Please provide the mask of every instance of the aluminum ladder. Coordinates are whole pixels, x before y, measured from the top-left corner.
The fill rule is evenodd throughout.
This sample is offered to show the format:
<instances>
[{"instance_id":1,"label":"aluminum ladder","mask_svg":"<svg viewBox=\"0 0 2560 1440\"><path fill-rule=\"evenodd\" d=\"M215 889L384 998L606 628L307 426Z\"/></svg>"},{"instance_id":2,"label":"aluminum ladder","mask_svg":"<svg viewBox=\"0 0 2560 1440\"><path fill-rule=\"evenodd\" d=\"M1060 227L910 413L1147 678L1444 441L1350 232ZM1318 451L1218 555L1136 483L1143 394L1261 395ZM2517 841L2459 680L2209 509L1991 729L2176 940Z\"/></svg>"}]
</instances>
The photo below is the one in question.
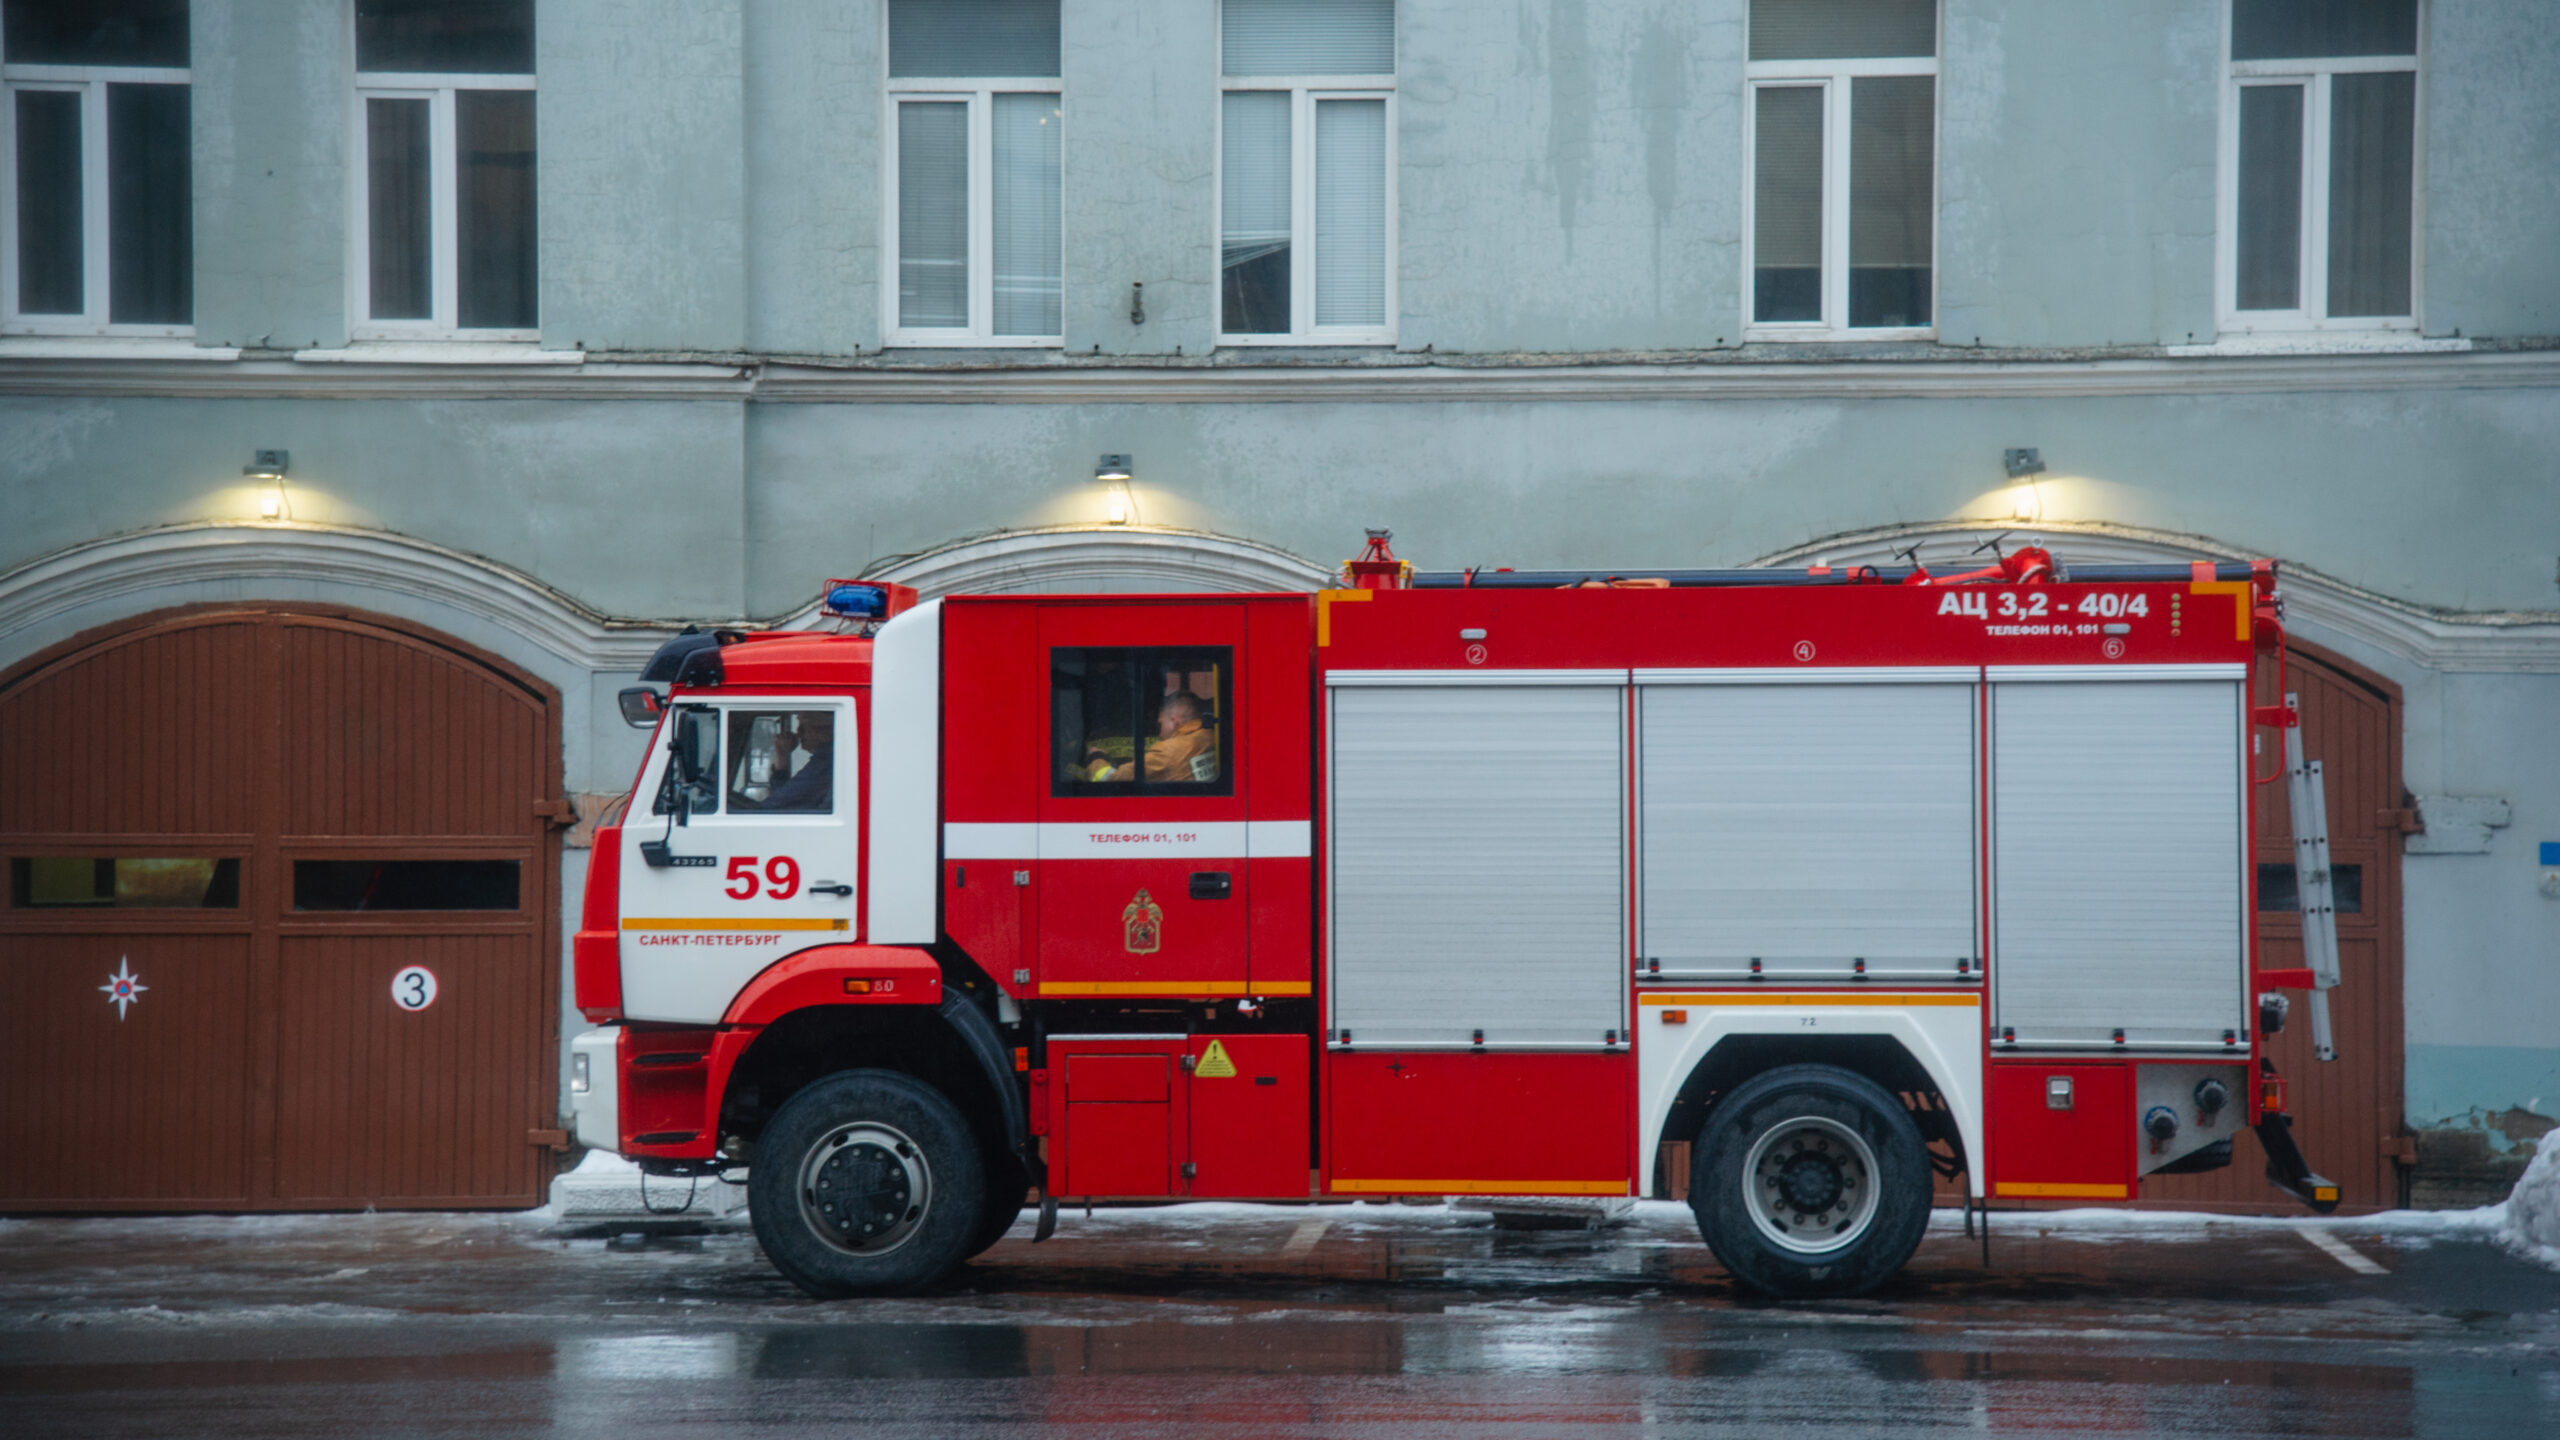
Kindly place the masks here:
<instances>
[{"instance_id":1,"label":"aluminum ladder","mask_svg":"<svg viewBox=\"0 0 2560 1440\"><path fill-rule=\"evenodd\" d=\"M2340 982L2339 955L2322 762L2305 758L2299 720L2298 695L2287 693L2284 705L2294 721L2283 727L2290 817L2293 831L2294 864L2303 953L2315 985L2307 994L2316 1059L2324 1062L2337 1059L2327 992Z\"/></svg>"}]
</instances>

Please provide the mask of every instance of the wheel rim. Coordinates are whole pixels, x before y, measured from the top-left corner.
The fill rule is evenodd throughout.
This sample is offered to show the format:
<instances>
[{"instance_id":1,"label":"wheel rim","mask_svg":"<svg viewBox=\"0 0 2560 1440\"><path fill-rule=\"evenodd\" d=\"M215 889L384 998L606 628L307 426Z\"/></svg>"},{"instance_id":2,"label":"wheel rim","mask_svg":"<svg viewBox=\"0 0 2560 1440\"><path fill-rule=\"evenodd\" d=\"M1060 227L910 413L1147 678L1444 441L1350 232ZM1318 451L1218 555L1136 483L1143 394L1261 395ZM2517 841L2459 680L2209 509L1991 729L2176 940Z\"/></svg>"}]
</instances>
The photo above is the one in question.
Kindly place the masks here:
<instances>
[{"instance_id":1,"label":"wheel rim","mask_svg":"<svg viewBox=\"0 0 2560 1440\"><path fill-rule=\"evenodd\" d=\"M797 1187L803 1219L810 1231L835 1250L868 1257L895 1250L913 1238L932 1203L932 1172L919 1145L894 1127L867 1121L835 1126L807 1150L801 1163Z\"/></svg>"},{"instance_id":2,"label":"wheel rim","mask_svg":"<svg viewBox=\"0 0 2560 1440\"><path fill-rule=\"evenodd\" d=\"M1744 1204L1763 1236L1788 1252L1807 1254L1836 1250L1854 1243L1871 1226L1878 1203L1877 1167L1873 1151L1861 1136L1837 1122L1817 1117L1796 1117L1776 1124L1753 1145L1743 1171Z\"/></svg>"}]
</instances>

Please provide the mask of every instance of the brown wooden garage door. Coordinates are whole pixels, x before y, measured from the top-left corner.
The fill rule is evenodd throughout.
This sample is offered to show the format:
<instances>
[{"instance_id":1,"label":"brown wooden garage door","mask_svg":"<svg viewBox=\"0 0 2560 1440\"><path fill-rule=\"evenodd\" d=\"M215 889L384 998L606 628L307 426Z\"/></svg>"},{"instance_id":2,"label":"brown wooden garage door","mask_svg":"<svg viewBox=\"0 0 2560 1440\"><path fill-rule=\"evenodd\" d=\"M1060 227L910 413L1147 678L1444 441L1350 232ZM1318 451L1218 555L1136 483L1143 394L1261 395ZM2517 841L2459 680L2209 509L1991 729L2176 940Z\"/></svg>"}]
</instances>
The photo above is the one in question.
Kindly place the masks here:
<instances>
[{"instance_id":1,"label":"brown wooden garage door","mask_svg":"<svg viewBox=\"0 0 2560 1440\"><path fill-rule=\"evenodd\" d=\"M0 1209L267 1209L538 1204L550 1171L545 1130L556 1124L558 707L549 690L488 656L378 616L263 607L167 613L70 642L0 676L0 848L8 867L7 907L0 910L0 1154Z\"/></svg>"}]
</instances>

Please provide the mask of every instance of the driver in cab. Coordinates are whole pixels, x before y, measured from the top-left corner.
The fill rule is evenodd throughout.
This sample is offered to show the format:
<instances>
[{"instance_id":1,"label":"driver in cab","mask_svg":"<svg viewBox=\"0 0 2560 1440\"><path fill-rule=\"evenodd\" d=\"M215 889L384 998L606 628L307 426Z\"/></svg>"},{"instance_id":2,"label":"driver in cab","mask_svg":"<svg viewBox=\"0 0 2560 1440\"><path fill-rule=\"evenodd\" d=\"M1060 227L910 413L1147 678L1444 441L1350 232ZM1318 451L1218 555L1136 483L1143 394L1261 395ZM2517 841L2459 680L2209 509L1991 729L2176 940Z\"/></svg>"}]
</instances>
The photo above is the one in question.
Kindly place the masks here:
<instances>
[{"instance_id":1,"label":"driver in cab","mask_svg":"<svg viewBox=\"0 0 2560 1440\"><path fill-rule=\"evenodd\" d=\"M1160 705L1157 718L1158 734L1145 745L1143 760L1145 778L1152 783L1213 783L1218 777L1218 742L1214 730L1204 723L1207 711L1202 699L1185 690L1167 694ZM1096 751L1087 755L1087 780L1125 782L1135 778L1139 761L1114 766Z\"/></svg>"}]
</instances>

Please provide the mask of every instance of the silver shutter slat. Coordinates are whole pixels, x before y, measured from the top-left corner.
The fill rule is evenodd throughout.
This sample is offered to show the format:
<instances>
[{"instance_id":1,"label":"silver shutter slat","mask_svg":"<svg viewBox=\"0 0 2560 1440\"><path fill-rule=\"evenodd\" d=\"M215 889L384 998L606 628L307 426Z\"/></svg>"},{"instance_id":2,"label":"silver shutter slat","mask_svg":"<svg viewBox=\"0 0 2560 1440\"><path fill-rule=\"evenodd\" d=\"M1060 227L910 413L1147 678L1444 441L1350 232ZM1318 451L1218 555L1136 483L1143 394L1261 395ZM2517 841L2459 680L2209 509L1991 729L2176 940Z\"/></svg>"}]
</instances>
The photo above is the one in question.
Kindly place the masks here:
<instances>
[{"instance_id":1,"label":"silver shutter slat","mask_svg":"<svg viewBox=\"0 0 2560 1440\"><path fill-rule=\"evenodd\" d=\"M1849 977L1862 958L1871 977L1948 979L1977 973L1974 690L1970 684L1647 685L1640 688L1640 961L1666 979L1746 976L1755 957L1768 977Z\"/></svg>"},{"instance_id":2,"label":"silver shutter slat","mask_svg":"<svg viewBox=\"0 0 2560 1440\"><path fill-rule=\"evenodd\" d=\"M2244 1027L2245 951L2241 689L2237 683L2199 680L1995 684L1993 688L1994 1025L2023 1043L2109 1043L2121 1027L2128 1045L2210 1043Z\"/></svg>"},{"instance_id":3,"label":"silver shutter slat","mask_svg":"<svg viewBox=\"0 0 2560 1440\"><path fill-rule=\"evenodd\" d=\"M1468 1043L1482 1029L1487 1047L1600 1046L1610 1030L1624 1036L1623 690L1614 686L1479 685L1336 688L1331 695L1331 1025L1361 1048Z\"/></svg>"}]
</instances>

